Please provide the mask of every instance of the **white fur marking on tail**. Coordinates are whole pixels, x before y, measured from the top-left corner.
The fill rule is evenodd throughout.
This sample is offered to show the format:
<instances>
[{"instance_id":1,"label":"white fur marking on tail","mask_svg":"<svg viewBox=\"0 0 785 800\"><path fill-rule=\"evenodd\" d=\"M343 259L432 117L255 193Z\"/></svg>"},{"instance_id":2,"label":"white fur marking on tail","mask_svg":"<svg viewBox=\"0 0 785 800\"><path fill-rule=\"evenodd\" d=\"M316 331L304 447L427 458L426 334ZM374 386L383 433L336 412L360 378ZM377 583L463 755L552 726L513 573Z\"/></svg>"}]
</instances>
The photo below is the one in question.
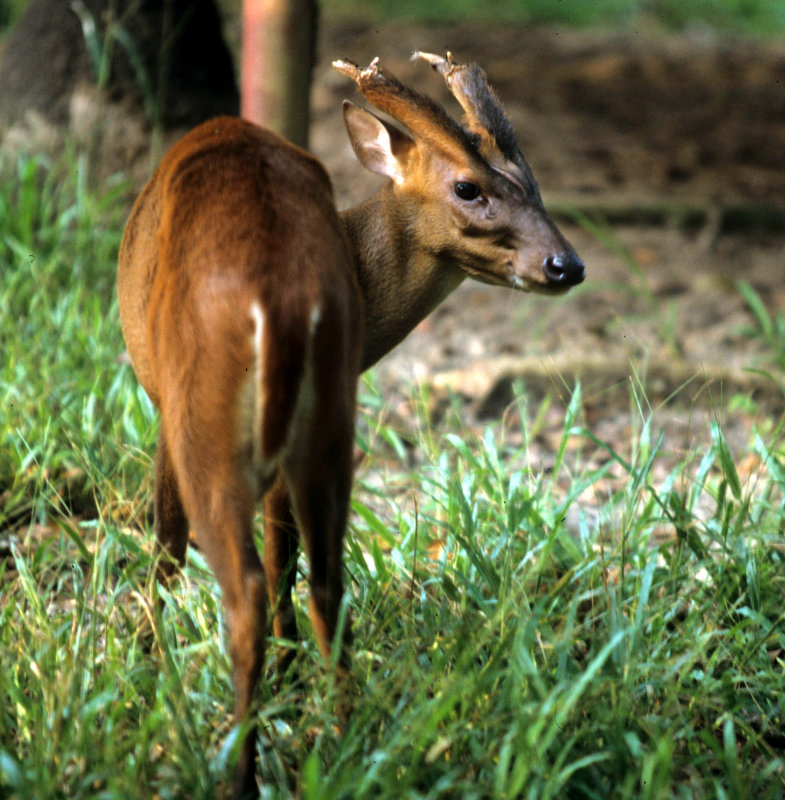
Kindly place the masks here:
<instances>
[{"instance_id":1,"label":"white fur marking on tail","mask_svg":"<svg viewBox=\"0 0 785 800\"><path fill-rule=\"evenodd\" d=\"M265 316L259 301L253 301L248 308L253 327L250 339L252 354L246 377L241 387L238 399L237 442L238 451L244 463L250 485L258 491L276 465L265 463L261 437L265 402L264 391L264 334Z\"/></svg>"},{"instance_id":2,"label":"white fur marking on tail","mask_svg":"<svg viewBox=\"0 0 785 800\"><path fill-rule=\"evenodd\" d=\"M321 319L321 308L319 305L315 305L311 310L309 330L309 340L313 335L316 327Z\"/></svg>"},{"instance_id":3,"label":"white fur marking on tail","mask_svg":"<svg viewBox=\"0 0 785 800\"><path fill-rule=\"evenodd\" d=\"M253 448L253 462L254 468L257 474L262 465L261 442L262 421L264 402L263 375L264 371L263 354L264 314L259 301L252 301L250 308L250 313L254 323L253 344L253 360L254 400L252 444Z\"/></svg>"}]
</instances>

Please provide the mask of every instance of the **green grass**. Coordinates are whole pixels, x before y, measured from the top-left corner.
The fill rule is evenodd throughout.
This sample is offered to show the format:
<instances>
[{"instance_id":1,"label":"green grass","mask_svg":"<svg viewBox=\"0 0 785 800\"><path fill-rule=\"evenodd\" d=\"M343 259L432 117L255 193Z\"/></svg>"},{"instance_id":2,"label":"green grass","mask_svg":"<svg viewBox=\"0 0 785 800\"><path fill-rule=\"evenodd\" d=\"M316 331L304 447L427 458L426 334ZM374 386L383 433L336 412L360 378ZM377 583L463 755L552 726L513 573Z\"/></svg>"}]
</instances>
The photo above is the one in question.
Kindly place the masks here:
<instances>
[{"instance_id":1,"label":"green grass","mask_svg":"<svg viewBox=\"0 0 785 800\"><path fill-rule=\"evenodd\" d=\"M308 635L296 659L306 686L286 681L276 696L266 683L258 693L264 797L359 798L783 798L785 738L783 698L785 561L785 442L780 422L762 420L744 452L732 453L719 422L710 426L707 449L674 461L650 418L644 394L631 397L636 414L630 441L623 446L598 440L584 420L579 386L568 397L550 468L540 467L535 446L546 413L520 395L504 421L477 431L464 428L454 412L436 425L423 410L414 431L384 423L384 402L371 381L363 385L358 443L368 454L356 483L346 552L347 606L354 619L354 713L342 737L334 732L334 685ZM64 167L36 159L7 163L0 187L0 416L0 676L0 796L16 798L214 798L224 787L235 756L230 675L215 584L197 552L158 610L151 573L149 507L156 417L121 356L122 346L113 287L115 260L127 199L121 183L90 191L82 162L72 157ZM766 341L777 342L782 321L757 312ZM309 631L302 584L297 597L301 628Z\"/></svg>"},{"instance_id":2,"label":"green grass","mask_svg":"<svg viewBox=\"0 0 785 800\"><path fill-rule=\"evenodd\" d=\"M2 192L0 196L0 350L0 401L4 421L0 431L0 527L21 516L43 522L53 510L89 511L105 505L104 493L97 499L96 487L105 477L123 487L124 466L132 456L122 451L119 442L134 443L146 450L151 441L152 410L143 394L135 389L131 371L118 369L117 360L123 352L113 288L116 257L128 196L125 184L108 185L99 197L88 189L86 163L76 158L65 159L70 166L49 165L44 158L21 158L15 162L2 164ZM110 472L96 475L99 464Z\"/></svg>"},{"instance_id":3,"label":"green grass","mask_svg":"<svg viewBox=\"0 0 785 800\"><path fill-rule=\"evenodd\" d=\"M761 340L766 346L769 353L769 361L780 370L785 370L785 314L772 314L768 309L760 296L751 285L745 282L739 282L737 287L752 313L754 324L746 331L747 335Z\"/></svg>"},{"instance_id":4,"label":"green grass","mask_svg":"<svg viewBox=\"0 0 785 800\"><path fill-rule=\"evenodd\" d=\"M770 36L785 36L785 5L777 0L592 0L490 0L480 3L475 0L430 0L426 3L416 0L322 0L321 7L328 18L350 18L377 22L400 18L436 22L474 20L488 22L498 21L525 24L567 25L576 27L597 26L637 26L646 21L652 22L668 30L702 27L726 32ZM0 7L0 32L12 24L22 12L27 0L4 0ZM240 14L241 0L216 0L225 15Z\"/></svg>"},{"instance_id":5,"label":"green grass","mask_svg":"<svg viewBox=\"0 0 785 800\"><path fill-rule=\"evenodd\" d=\"M4 0L0 5L0 31L14 24L26 6L28 0Z\"/></svg>"},{"instance_id":6,"label":"green grass","mask_svg":"<svg viewBox=\"0 0 785 800\"><path fill-rule=\"evenodd\" d=\"M670 31L701 27L728 32L757 35L778 36L785 34L785 5L769 0L593 0L488 0L481 4L472 0L432 0L427 3L410 0L326 0L323 7L327 13L347 17L382 21L401 18L437 22L475 20L485 22L512 22L518 24L566 25L575 27L600 26L638 27L641 23L650 22Z\"/></svg>"}]
</instances>

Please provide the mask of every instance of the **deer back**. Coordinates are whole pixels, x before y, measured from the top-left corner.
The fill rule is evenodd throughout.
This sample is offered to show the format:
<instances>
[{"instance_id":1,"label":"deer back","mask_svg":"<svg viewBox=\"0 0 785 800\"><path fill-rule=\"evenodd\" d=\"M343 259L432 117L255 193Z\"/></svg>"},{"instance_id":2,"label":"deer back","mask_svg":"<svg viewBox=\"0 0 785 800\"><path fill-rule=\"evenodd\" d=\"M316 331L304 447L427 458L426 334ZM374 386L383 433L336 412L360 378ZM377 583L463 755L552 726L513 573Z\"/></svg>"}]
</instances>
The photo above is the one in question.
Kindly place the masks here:
<instances>
[{"instance_id":1,"label":"deer back","mask_svg":"<svg viewBox=\"0 0 785 800\"><path fill-rule=\"evenodd\" d=\"M198 400L204 419L234 426L243 406L242 389L256 354L264 363L263 385L259 391L267 404L261 451L271 454L282 447L306 364L309 342L317 325L322 346L344 354L345 372L360 371L350 356L359 348L361 307L353 264L344 232L334 205L331 183L319 161L269 132L238 119L217 118L193 130L168 153L132 209L119 256L118 286L121 320L128 350L139 380L155 404L161 408L165 425L172 425L182 403L199 385L202 396ZM207 364L213 372L206 391L202 376Z\"/></svg>"}]
</instances>

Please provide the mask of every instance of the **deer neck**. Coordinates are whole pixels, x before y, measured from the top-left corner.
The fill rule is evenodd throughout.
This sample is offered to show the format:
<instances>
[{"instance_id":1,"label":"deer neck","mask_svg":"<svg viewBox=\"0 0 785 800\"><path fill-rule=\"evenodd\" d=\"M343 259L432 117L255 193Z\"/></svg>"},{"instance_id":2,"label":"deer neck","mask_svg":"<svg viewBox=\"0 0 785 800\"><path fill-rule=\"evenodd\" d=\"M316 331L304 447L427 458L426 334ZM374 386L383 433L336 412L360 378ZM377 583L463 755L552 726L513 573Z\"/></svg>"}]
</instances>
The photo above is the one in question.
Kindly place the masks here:
<instances>
[{"instance_id":1,"label":"deer neck","mask_svg":"<svg viewBox=\"0 0 785 800\"><path fill-rule=\"evenodd\" d=\"M351 246L364 303L365 330L362 369L367 369L393 348L449 294L464 280L467 274L424 245L416 229L416 209L407 207L395 197L391 184L386 184L380 191L362 203L341 213L342 221Z\"/></svg>"}]
</instances>

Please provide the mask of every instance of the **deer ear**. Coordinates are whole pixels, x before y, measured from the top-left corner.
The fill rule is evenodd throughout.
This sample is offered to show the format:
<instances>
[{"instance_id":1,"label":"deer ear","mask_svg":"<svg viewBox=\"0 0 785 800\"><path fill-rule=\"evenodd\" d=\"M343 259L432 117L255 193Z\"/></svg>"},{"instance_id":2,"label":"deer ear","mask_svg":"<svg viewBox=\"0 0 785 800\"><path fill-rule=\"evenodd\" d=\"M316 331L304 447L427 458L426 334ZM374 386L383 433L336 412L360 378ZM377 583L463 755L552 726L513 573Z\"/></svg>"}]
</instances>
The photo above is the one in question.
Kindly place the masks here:
<instances>
[{"instance_id":1,"label":"deer ear","mask_svg":"<svg viewBox=\"0 0 785 800\"><path fill-rule=\"evenodd\" d=\"M360 163L370 171L390 177L398 184L403 180L403 168L406 154L415 144L410 137L396 127L380 119L371 113L346 99L343 103L344 119L351 144Z\"/></svg>"}]
</instances>

